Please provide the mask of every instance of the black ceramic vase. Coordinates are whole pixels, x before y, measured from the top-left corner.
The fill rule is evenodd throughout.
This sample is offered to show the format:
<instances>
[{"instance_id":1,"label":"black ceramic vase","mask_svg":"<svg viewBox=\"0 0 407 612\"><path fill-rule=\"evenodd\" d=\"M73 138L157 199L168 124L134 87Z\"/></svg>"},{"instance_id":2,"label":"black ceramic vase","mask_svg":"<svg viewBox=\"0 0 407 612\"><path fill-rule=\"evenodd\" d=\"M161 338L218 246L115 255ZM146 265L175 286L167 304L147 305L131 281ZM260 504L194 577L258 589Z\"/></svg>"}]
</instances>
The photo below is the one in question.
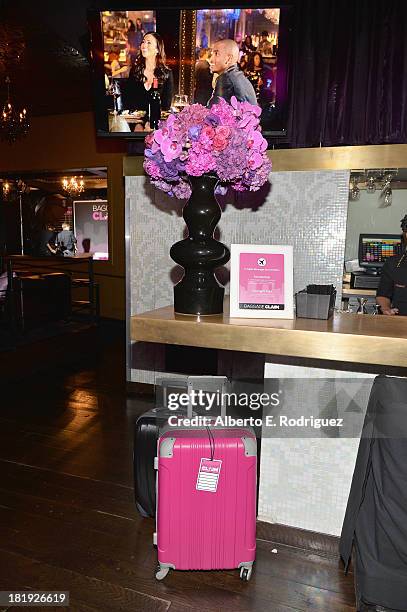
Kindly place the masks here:
<instances>
[{"instance_id":1,"label":"black ceramic vase","mask_svg":"<svg viewBox=\"0 0 407 612\"><path fill-rule=\"evenodd\" d=\"M226 246L213 237L215 228L221 217L221 210L215 197L214 190L219 178L208 175L204 175L199 177L189 177L192 189L192 195L183 210L183 217L188 228L189 234L187 238L174 244L171 248L170 255L173 260L184 268L184 275L180 282L174 287L174 309L176 313L195 315L212 315L222 313L223 309L224 287L220 285L214 274L214 270L230 260L230 251Z\"/></svg>"}]
</instances>

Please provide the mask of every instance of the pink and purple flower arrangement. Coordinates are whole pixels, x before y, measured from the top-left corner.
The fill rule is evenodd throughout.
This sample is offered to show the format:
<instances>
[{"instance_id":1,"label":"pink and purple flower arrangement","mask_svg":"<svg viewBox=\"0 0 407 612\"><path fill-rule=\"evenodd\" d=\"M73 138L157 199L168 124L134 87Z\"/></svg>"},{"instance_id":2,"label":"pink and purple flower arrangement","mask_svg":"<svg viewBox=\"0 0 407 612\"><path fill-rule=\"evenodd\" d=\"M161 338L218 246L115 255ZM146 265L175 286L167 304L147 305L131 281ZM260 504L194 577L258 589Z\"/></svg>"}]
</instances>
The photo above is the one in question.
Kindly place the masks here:
<instances>
[{"instance_id":1,"label":"pink and purple flower arrangement","mask_svg":"<svg viewBox=\"0 0 407 612\"><path fill-rule=\"evenodd\" d=\"M271 163L266 155L267 142L262 135L259 127L261 111L260 107L244 102L239 102L233 96L230 104L223 100L209 108L196 104L185 107L178 115L171 114L166 121L161 121L158 129L146 137L144 169L156 187L179 199L190 198L191 188L187 176L200 176L206 174L217 176L221 184L230 185L237 191L251 190L256 191L267 181L271 168Z\"/></svg>"}]
</instances>

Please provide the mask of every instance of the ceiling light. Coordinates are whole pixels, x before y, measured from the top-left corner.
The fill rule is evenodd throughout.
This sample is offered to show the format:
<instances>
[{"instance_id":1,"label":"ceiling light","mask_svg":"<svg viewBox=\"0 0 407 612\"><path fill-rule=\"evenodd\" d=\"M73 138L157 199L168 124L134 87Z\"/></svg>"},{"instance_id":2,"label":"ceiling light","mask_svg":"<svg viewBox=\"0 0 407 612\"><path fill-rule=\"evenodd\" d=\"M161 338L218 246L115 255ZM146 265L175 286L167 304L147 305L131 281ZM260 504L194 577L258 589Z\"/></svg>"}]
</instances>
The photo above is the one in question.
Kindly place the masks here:
<instances>
[{"instance_id":1,"label":"ceiling light","mask_svg":"<svg viewBox=\"0 0 407 612\"><path fill-rule=\"evenodd\" d=\"M2 195L5 200L9 197L10 193L11 187L10 183L6 180L2 182Z\"/></svg>"},{"instance_id":2,"label":"ceiling light","mask_svg":"<svg viewBox=\"0 0 407 612\"><path fill-rule=\"evenodd\" d=\"M65 177L62 180L62 187L63 189L69 197L75 197L79 195L84 192L85 188L83 177L79 177L79 180L75 175L69 179Z\"/></svg>"}]
</instances>

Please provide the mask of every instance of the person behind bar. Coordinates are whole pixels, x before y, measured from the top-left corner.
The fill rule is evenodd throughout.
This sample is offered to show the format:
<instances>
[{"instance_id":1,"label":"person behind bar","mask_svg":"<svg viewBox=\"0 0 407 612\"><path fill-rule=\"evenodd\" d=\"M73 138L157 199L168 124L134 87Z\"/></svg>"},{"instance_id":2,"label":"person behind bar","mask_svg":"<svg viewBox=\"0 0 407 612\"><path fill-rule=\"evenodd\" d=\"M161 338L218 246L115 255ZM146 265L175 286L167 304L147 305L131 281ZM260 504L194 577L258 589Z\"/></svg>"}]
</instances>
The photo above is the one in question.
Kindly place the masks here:
<instances>
[{"instance_id":1,"label":"person behind bar","mask_svg":"<svg viewBox=\"0 0 407 612\"><path fill-rule=\"evenodd\" d=\"M218 40L213 46L210 62L211 72L218 74L214 90L207 106L211 107L214 104L218 103L220 98L225 99L229 104L233 95L238 101L243 102L245 101L257 106L256 95L253 86L240 69L237 64L239 60L239 48L236 42L230 39Z\"/></svg>"},{"instance_id":2,"label":"person behind bar","mask_svg":"<svg viewBox=\"0 0 407 612\"><path fill-rule=\"evenodd\" d=\"M406 248L407 244L407 214L401 221L401 226L403 234L403 254L394 256L388 258L383 266L379 285L376 295L376 302L380 307L382 314L391 316L398 315L402 315L407 316L407 252Z\"/></svg>"},{"instance_id":3,"label":"person behind bar","mask_svg":"<svg viewBox=\"0 0 407 612\"><path fill-rule=\"evenodd\" d=\"M154 78L158 79L158 90L161 102L161 108L164 110L169 110L172 102L174 87L173 74L171 69L166 66L166 58L163 39L157 32L148 32L143 38L138 56L130 71L130 74L127 85L125 106L131 111L138 110L148 110L150 97Z\"/></svg>"}]
</instances>

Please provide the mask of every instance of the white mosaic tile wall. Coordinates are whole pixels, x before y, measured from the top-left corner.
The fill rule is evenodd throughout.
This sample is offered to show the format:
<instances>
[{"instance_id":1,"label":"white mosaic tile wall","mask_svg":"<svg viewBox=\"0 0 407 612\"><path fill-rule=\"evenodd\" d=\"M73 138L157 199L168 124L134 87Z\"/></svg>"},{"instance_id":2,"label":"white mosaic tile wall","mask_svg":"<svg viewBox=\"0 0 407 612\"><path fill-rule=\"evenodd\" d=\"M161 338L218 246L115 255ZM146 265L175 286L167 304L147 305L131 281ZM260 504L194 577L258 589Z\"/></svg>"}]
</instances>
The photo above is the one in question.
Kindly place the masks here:
<instances>
[{"instance_id":1,"label":"white mosaic tile wall","mask_svg":"<svg viewBox=\"0 0 407 612\"><path fill-rule=\"evenodd\" d=\"M281 412L290 416L319 416L329 404L334 404L338 417L344 417L345 426L339 433L339 438L327 437L323 431L308 431L313 437L305 438L279 437L268 437L269 433L263 428L258 516L260 520L333 535L340 536L359 443L359 437L362 426L374 375L272 364L268 362L265 367L265 379L278 378L287 401ZM303 379L316 379L306 385L306 394ZM337 379L327 384L326 379ZM283 379L290 379L285 384Z\"/></svg>"},{"instance_id":2,"label":"white mosaic tile wall","mask_svg":"<svg viewBox=\"0 0 407 612\"><path fill-rule=\"evenodd\" d=\"M296 292L310 283L334 283L340 290L344 256L348 196L349 171L321 171L316 172L280 172L271 174L272 187L266 197L256 194L234 194L229 198L219 225L219 239L226 243L290 244L294 246L294 287ZM182 239L185 226L181 214L181 204L152 188L145 177L126 177L126 202L129 224L126 233L129 237L130 253L128 269L128 295L129 311L133 314L167 305L173 302L172 289L174 283L179 277L179 271L169 256L170 246L176 241ZM156 372L163 369L163 351L158 347L148 347L141 344L132 347L129 380L153 384ZM222 279L228 279L228 271L223 269Z\"/></svg>"}]
</instances>

